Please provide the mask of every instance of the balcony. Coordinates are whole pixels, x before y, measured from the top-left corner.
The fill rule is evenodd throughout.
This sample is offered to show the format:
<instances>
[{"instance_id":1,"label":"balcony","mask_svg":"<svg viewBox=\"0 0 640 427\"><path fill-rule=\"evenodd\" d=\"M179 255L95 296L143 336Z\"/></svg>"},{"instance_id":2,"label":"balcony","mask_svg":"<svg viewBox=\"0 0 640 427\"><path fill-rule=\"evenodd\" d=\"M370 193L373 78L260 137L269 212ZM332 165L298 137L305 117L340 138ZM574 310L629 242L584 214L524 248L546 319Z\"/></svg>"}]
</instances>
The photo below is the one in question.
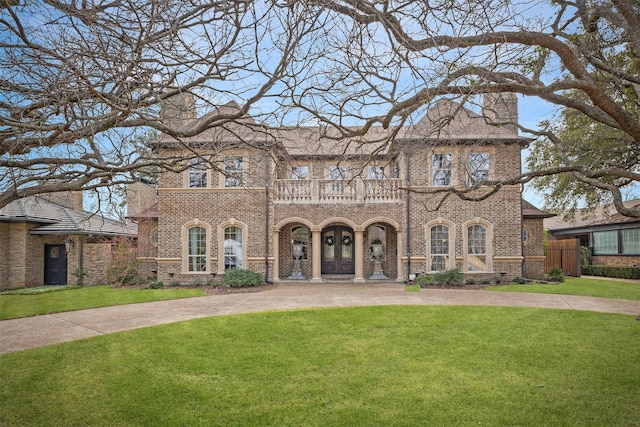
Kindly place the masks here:
<instances>
[{"instance_id":1,"label":"balcony","mask_svg":"<svg viewBox=\"0 0 640 427\"><path fill-rule=\"evenodd\" d=\"M335 180L331 179L313 180L292 180L282 179L275 181L274 202L279 203L371 203L387 203L398 202L402 201L401 179L367 180L356 179L350 180Z\"/></svg>"}]
</instances>

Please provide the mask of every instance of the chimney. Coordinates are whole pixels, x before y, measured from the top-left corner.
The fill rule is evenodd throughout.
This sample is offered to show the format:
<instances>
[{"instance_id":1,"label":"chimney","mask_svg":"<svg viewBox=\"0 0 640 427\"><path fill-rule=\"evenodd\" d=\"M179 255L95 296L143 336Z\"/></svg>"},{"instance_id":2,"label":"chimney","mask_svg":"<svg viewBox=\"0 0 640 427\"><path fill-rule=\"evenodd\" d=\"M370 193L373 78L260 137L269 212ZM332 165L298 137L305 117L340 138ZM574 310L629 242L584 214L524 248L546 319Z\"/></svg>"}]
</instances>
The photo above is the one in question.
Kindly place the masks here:
<instances>
[{"instance_id":1,"label":"chimney","mask_svg":"<svg viewBox=\"0 0 640 427\"><path fill-rule=\"evenodd\" d=\"M63 192L45 193L41 194L40 196L52 202L72 210L80 212L84 211L83 206L83 195L82 191L61 191Z\"/></svg>"},{"instance_id":2,"label":"chimney","mask_svg":"<svg viewBox=\"0 0 640 427\"><path fill-rule=\"evenodd\" d=\"M483 104L483 114L487 123L491 125L500 126L518 135L518 129L516 125L518 122L518 111L517 98L516 94L507 92L501 93L488 93L484 95Z\"/></svg>"},{"instance_id":3,"label":"chimney","mask_svg":"<svg viewBox=\"0 0 640 427\"><path fill-rule=\"evenodd\" d=\"M183 92L168 98L164 99L162 104L161 115L164 124L168 127L178 129L197 119L195 104L195 99L192 93Z\"/></svg>"}]
</instances>

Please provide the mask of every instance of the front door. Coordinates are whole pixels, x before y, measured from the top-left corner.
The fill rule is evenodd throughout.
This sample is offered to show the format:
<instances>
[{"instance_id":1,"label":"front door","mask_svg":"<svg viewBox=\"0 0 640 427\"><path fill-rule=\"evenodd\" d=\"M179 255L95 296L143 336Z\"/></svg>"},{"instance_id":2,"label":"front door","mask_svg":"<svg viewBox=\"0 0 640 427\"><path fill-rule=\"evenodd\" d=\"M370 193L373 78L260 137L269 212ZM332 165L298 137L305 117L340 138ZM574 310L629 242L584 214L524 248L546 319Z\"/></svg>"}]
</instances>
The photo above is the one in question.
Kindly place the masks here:
<instances>
[{"instance_id":1,"label":"front door","mask_svg":"<svg viewBox=\"0 0 640 427\"><path fill-rule=\"evenodd\" d=\"M322 234L323 249L322 252L322 274L354 274L355 270L354 259L354 237L352 229L342 226L334 226L325 229Z\"/></svg>"},{"instance_id":2,"label":"front door","mask_svg":"<svg viewBox=\"0 0 640 427\"><path fill-rule=\"evenodd\" d=\"M45 245L45 261L44 284L47 285L67 285L67 258L64 244L61 245Z\"/></svg>"}]
</instances>

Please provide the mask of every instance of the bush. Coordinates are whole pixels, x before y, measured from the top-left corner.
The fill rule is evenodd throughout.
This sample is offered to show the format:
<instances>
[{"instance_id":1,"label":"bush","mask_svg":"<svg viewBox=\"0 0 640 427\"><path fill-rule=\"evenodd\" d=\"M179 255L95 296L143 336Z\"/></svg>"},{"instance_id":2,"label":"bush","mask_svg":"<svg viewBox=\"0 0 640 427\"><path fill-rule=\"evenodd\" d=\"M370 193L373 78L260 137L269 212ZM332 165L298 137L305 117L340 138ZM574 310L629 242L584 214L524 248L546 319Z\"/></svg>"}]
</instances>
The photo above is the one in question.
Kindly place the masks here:
<instances>
[{"instance_id":1,"label":"bush","mask_svg":"<svg viewBox=\"0 0 640 427\"><path fill-rule=\"evenodd\" d=\"M468 285L474 285L476 284L476 280L473 278L468 278L467 280L466 278L465 284Z\"/></svg>"},{"instance_id":2,"label":"bush","mask_svg":"<svg viewBox=\"0 0 640 427\"><path fill-rule=\"evenodd\" d=\"M171 280L173 281L170 281L168 285L171 287L178 287L180 286L180 282L176 280Z\"/></svg>"},{"instance_id":3,"label":"bush","mask_svg":"<svg viewBox=\"0 0 640 427\"><path fill-rule=\"evenodd\" d=\"M153 281L148 284L148 288L151 289L159 289L163 288L164 285L162 281Z\"/></svg>"},{"instance_id":4,"label":"bush","mask_svg":"<svg viewBox=\"0 0 640 427\"><path fill-rule=\"evenodd\" d=\"M582 273L585 275L589 275L607 277L615 278L632 279L640 279L640 267L630 267L608 266L594 266L590 265L588 266L582 266Z\"/></svg>"},{"instance_id":5,"label":"bush","mask_svg":"<svg viewBox=\"0 0 640 427\"><path fill-rule=\"evenodd\" d=\"M521 277L517 277L513 279L513 282L519 284L526 284L527 282L527 280L525 278Z\"/></svg>"},{"instance_id":6,"label":"bush","mask_svg":"<svg viewBox=\"0 0 640 427\"><path fill-rule=\"evenodd\" d=\"M264 283L264 279L262 275L258 273L248 270L236 269L232 269L227 271L224 276L224 280L223 282L225 286L234 287L247 287L258 286Z\"/></svg>"},{"instance_id":7,"label":"bush","mask_svg":"<svg viewBox=\"0 0 640 427\"><path fill-rule=\"evenodd\" d=\"M563 271L557 266L554 266L551 270L546 276L546 279L550 281L557 282L564 282L564 279L565 280Z\"/></svg>"},{"instance_id":8,"label":"bush","mask_svg":"<svg viewBox=\"0 0 640 427\"><path fill-rule=\"evenodd\" d=\"M433 278L434 276L430 274L423 274L415 278L415 283L421 287L425 287L431 285L433 282Z\"/></svg>"},{"instance_id":9,"label":"bush","mask_svg":"<svg viewBox=\"0 0 640 427\"><path fill-rule=\"evenodd\" d=\"M446 286L458 286L463 284L464 278L463 274L457 269L454 269L436 273L433 278L434 282Z\"/></svg>"},{"instance_id":10,"label":"bush","mask_svg":"<svg viewBox=\"0 0 640 427\"><path fill-rule=\"evenodd\" d=\"M502 282L502 278L498 276L496 276L493 278L493 282L496 284L500 284Z\"/></svg>"}]
</instances>

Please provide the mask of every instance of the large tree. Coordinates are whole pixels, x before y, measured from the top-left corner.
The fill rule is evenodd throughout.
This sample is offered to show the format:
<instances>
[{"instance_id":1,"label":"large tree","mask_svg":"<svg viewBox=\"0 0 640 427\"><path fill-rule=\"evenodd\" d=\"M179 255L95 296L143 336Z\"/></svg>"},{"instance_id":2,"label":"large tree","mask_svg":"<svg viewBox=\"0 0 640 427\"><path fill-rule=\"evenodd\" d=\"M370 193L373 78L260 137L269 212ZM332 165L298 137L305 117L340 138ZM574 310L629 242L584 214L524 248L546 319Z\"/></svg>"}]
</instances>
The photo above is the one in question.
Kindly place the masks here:
<instances>
[{"instance_id":1,"label":"large tree","mask_svg":"<svg viewBox=\"0 0 640 427\"><path fill-rule=\"evenodd\" d=\"M507 91L541 99L560 108L560 121L546 124L539 129L523 129L552 145L553 162L532 162L530 171L494 185L496 190L507 184L525 183L536 177L569 175L579 185L604 192L624 215L640 216L640 212L623 207L621 187L638 182L636 146L640 140L637 103L640 78L636 65L640 49L640 18L636 1L555 1L543 6L539 2L511 0L431 1L297 0L282 1L151 1L146 2L50 0L39 3L2 0L4 7L1 13L0 178L0 205L29 193L104 185L130 175L139 166L175 164L175 159L157 159L135 146L138 130L151 128L180 139L198 134L204 129L234 122L268 131L269 125L308 123L330 125L341 136L357 137L375 125L391 127L409 123L435 100L445 96L473 105L480 95ZM184 91L195 94L202 110L215 112L181 129L162 117L161 108L170 97ZM600 162L587 162L571 146L609 157ZM561 121L571 116L576 128L597 129L584 135L568 131ZM241 106L233 112L211 108L232 99ZM455 189L458 197L478 198L473 189ZM603 149L603 135L616 140L616 150ZM250 124L241 118L248 112L260 119ZM624 163L614 154L629 147ZM181 156L189 156L187 145Z\"/></svg>"}]
</instances>

